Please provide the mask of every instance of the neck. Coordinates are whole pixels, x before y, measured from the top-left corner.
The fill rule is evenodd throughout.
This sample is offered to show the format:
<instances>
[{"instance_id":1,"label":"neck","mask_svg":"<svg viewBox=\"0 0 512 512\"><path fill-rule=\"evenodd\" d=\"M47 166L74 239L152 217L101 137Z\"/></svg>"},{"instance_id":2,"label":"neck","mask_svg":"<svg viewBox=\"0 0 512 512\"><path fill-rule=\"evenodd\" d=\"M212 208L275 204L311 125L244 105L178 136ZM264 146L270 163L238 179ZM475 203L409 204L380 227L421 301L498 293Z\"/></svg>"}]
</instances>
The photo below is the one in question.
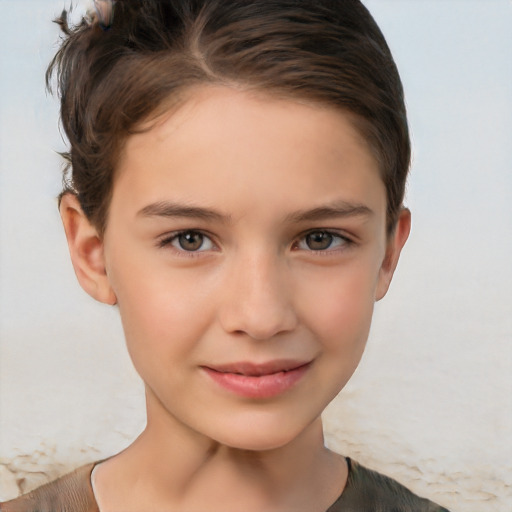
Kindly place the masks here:
<instances>
[{"instance_id":1,"label":"neck","mask_svg":"<svg viewBox=\"0 0 512 512\"><path fill-rule=\"evenodd\" d=\"M247 511L316 510L325 511L340 494L347 476L345 461L325 448L321 421L319 417L294 439L282 446L267 450L248 450L224 445L190 429L168 414L162 414L162 405L148 393L148 424L139 438L122 453L106 462L97 471L97 497L101 511L156 509L174 510ZM105 484L109 481L117 485L101 486L101 473Z\"/></svg>"}]
</instances>

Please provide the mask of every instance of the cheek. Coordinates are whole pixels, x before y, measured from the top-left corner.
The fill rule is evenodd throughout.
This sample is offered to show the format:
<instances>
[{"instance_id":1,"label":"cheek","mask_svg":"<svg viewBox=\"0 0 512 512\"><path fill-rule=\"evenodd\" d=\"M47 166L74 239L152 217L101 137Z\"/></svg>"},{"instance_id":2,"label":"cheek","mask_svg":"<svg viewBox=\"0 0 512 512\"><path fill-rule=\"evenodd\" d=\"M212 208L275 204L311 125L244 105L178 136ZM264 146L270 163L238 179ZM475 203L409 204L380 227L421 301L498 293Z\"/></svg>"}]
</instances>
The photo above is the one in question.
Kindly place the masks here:
<instances>
[{"instance_id":1,"label":"cheek","mask_svg":"<svg viewBox=\"0 0 512 512\"><path fill-rule=\"evenodd\" d=\"M316 400L322 410L342 390L355 371L363 354L368 336L374 307L375 272L370 271L368 266L349 265L345 268L328 269L329 271L316 276L316 287L308 286L309 293L306 293L306 287L301 288L301 295L303 299L302 320L316 342L319 350L318 370L311 385L312 401ZM322 396L323 400L318 402L318 396Z\"/></svg>"},{"instance_id":2,"label":"cheek","mask_svg":"<svg viewBox=\"0 0 512 512\"><path fill-rule=\"evenodd\" d=\"M179 273L175 274L166 269L147 269L134 263L126 266L118 265L112 280L116 293L128 349L135 366L139 372L144 371L144 366L153 366L163 363L164 367L179 361L186 355L193 351L207 325L209 316L209 301L204 289L194 285L195 279L185 278Z\"/></svg>"},{"instance_id":3,"label":"cheek","mask_svg":"<svg viewBox=\"0 0 512 512\"><path fill-rule=\"evenodd\" d=\"M308 286L308 290L304 289L304 304L303 311L316 333L323 341L327 348L336 351L350 352L351 349L357 352L362 351L366 342L373 312L376 280L376 272L370 272L367 266L363 265L357 266L351 264L350 268L333 269L318 279L315 287Z\"/></svg>"}]
</instances>

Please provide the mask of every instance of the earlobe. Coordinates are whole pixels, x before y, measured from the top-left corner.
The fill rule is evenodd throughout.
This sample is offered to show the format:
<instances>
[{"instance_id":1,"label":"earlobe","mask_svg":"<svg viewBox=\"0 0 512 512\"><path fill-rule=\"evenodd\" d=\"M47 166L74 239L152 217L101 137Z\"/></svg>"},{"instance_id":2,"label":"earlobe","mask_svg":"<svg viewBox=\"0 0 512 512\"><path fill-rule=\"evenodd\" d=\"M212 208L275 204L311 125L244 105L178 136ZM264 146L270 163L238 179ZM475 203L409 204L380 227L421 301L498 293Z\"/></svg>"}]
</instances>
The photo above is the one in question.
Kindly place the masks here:
<instances>
[{"instance_id":1,"label":"earlobe","mask_svg":"<svg viewBox=\"0 0 512 512\"><path fill-rule=\"evenodd\" d=\"M394 232L390 237L387 244L386 253L379 272L375 298L376 301L381 300L386 294L390 284L400 256L401 251L407 240L410 232L411 224L411 215L409 210L404 207L400 213Z\"/></svg>"},{"instance_id":2,"label":"earlobe","mask_svg":"<svg viewBox=\"0 0 512 512\"><path fill-rule=\"evenodd\" d=\"M98 301L112 305L116 304L117 300L109 281L105 267L104 248L103 243L96 229L89 221L83 212L77 197L71 193L67 193L61 198L60 207L60 212L65 231L72 263L79 283L86 292Z\"/></svg>"}]
</instances>

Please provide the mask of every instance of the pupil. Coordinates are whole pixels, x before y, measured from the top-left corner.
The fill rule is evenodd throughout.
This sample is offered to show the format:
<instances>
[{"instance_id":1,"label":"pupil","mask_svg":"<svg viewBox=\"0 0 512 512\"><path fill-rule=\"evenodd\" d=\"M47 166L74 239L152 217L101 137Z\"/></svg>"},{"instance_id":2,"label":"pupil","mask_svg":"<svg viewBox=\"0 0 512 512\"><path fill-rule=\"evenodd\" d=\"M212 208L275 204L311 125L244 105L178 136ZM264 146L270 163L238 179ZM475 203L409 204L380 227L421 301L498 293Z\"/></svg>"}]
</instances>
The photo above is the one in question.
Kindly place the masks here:
<instances>
[{"instance_id":1,"label":"pupil","mask_svg":"<svg viewBox=\"0 0 512 512\"><path fill-rule=\"evenodd\" d=\"M323 250L328 249L332 242L332 235L328 233L322 232L315 232L307 235L306 242L309 248L313 250Z\"/></svg>"},{"instance_id":2,"label":"pupil","mask_svg":"<svg viewBox=\"0 0 512 512\"><path fill-rule=\"evenodd\" d=\"M180 234L179 239L179 243L181 247L185 250L189 251L193 251L198 250L202 245L203 241L203 237L200 233L190 232Z\"/></svg>"}]
</instances>

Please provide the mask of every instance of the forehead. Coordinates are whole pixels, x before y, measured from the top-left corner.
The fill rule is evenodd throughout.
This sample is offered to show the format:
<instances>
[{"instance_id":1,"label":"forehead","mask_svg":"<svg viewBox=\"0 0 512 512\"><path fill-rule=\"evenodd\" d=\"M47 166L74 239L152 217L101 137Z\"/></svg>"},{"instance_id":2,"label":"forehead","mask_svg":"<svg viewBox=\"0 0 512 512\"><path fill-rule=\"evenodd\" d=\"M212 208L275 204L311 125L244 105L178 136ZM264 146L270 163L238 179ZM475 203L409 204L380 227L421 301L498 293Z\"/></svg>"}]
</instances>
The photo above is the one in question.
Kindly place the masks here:
<instances>
[{"instance_id":1,"label":"forehead","mask_svg":"<svg viewBox=\"0 0 512 512\"><path fill-rule=\"evenodd\" d=\"M340 189L348 200L372 192L379 194L384 190L379 174L378 165L365 140L356 128L351 116L337 109L296 100L276 98L259 92L242 91L226 87L201 87L189 93L186 100L145 126L143 132L130 136L127 140L119 163L114 195L121 187L128 195L132 190L134 202L144 193L147 200L157 201L165 192L176 194L182 192L204 201L224 187L224 195L236 190L242 196L249 190L248 198L271 201L275 196L276 188L282 194L292 190L297 199L313 194L326 200L337 199Z\"/></svg>"},{"instance_id":2,"label":"forehead","mask_svg":"<svg viewBox=\"0 0 512 512\"><path fill-rule=\"evenodd\" d=\"M150 138L159 140L180 135L184 138L189 137L186 128L193 125L194 134L197 138L202 134L196 130L203 127L202 133L207 132L209 139L216 135L208 131L213 127L224 128L238 124L247 129L238 132L241 137L249 135L250 128L265 127L265 131L281 129L281 135L290 134L289 139L297 139L301 131L303 137L318 143L318 139L330 133L335 129L334 135L341 128L346 138L350 137L350 144L359 148L366 153L372 153L372 149L364 135L363 120L351 112L328 104L303 98L286 95L277 91L254 89L244 89L236 84L224 85L200 85L183 89L164 102L144 121L136 127L136 134L128 137L125 146L128 150L146 143L144 135L148 134ZM294 130L296 121L300 121L300 130ZM122 156L126 156L128 151L124 151ZM219 136L223 133L216 129ZM242 110L244 115L239 115Z\"/></svg>"}]
</instances>

